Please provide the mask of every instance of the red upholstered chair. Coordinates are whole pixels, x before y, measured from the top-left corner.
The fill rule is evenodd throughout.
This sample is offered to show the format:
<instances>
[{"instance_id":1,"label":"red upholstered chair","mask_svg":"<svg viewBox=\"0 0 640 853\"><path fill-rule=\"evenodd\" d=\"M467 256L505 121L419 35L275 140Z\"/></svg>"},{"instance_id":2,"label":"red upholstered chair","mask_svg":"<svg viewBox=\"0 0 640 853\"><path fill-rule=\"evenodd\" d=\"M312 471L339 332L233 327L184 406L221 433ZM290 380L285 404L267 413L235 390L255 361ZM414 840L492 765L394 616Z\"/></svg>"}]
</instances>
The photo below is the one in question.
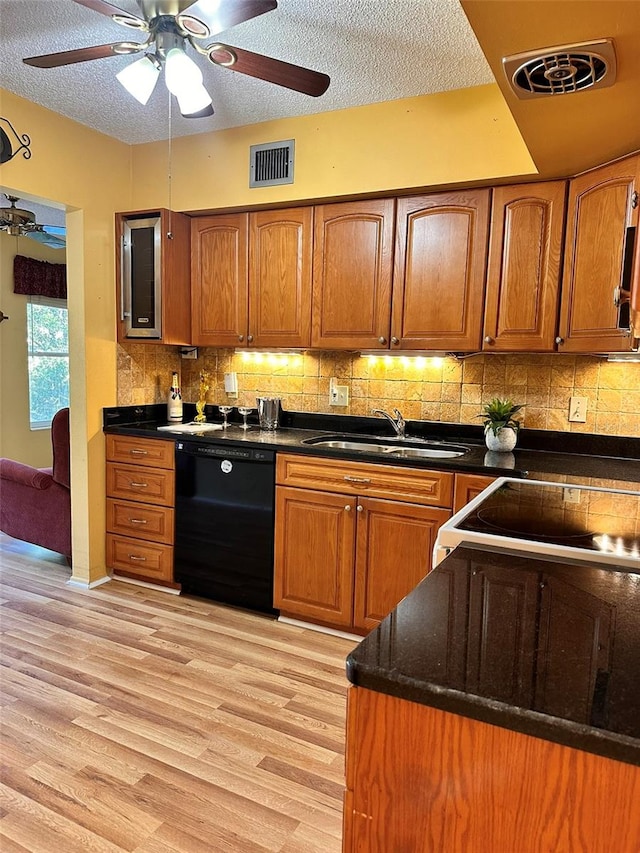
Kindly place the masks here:
<instances>
[{"instance_id":1,"label":"red upholstered chair","mask_svg":"<svg viewBox=\"0 0 640 853\"><path fill-rule=\"evenodd\" d=\"M46 548L64 555L70 563L71 555L70 463L69 408L64 408L57 412L52 421L51 432L53 451L53 468L38 469L9 459L0 458L0 530L13 537Z\"/></svg>"}]
</instances>

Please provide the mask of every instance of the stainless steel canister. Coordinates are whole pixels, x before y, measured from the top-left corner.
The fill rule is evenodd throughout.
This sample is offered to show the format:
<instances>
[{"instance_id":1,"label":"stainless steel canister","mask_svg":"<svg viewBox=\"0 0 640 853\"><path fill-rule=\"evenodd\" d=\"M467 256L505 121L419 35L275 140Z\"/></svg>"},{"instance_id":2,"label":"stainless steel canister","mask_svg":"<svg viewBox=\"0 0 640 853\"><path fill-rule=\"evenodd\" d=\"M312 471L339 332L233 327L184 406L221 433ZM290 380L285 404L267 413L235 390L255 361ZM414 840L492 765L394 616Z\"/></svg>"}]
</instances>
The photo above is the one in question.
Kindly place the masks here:
<instances>
[{"instance_id":1,"label":"stainless steel canister","mask_svg":"<svg viewBox=\"0 0 640 853\"><path fill-rule=\"evenodd\" d=\"M281 406L281 402L280 398L270 397L257 397L256 399L258 410L259 425L261 430L274 430L278 428L278 422Z\"/></svg>"}]
</instances>

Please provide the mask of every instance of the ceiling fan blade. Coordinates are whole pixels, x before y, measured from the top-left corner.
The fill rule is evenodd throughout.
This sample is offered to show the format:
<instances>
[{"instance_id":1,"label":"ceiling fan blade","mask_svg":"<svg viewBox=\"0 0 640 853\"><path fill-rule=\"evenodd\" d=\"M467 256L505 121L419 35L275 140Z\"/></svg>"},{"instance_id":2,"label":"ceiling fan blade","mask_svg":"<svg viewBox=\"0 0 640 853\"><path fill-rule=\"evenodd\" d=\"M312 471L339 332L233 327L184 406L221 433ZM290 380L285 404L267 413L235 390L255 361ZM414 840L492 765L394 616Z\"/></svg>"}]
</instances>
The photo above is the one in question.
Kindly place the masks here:
<instances>
[{"instance_id":1,"label":"ceiling fan blade","mask_svg":"<svg viewBox=\"0 0 640 853\"><path fill-rule=\"evenodd\" d=\"M24 63L31 66L42 68L51 68L118 55L135 53L145 48L147 43L118 42L113 43L31 57L22 59Z\"/></svg>"},{"instance_id":2,"label":"ceiling fan blade","mask_svg":"<svg viewBox=\"0 0 640 853\"><path fill-rule=\"evenodd\" d=\"M134 28L142 30L148 30L148 25L147 21L107 2L104 0L73 0L77 4L93 10L99 13L114 19L119 23L123 23Z\"/></svg>"},{"instance_id":3,"label":"ceiling fan blade","mask_svg":"<svg viewBox=\"0 0 640 853\"><path fill-rule=\"evenodd\" d=\"M197 0L177 16L178 23L191 35L200 36L189 28L187 19L192 18L199 19L205 23L209 31L204 37L211 37L232 27L277 8L277 0L220 0L217 4L207 0Z\"/></svg>"},{"instance_id":4,"label":"ceiling fan blade","mask_svg":"<svg viewBox=\"0 0 640 853\"><path fill-rule=\"evenodd\" d=\"M25 236L51 248L60 249L66 248L66 241L57 236L48 233L44 230L35 230L25 234Z\"/></svg>"},{"instance_id":5,"label":"ceiling fan blade","mask_svg":"<svg viewBox=\"0 0 640 853\"><path fill-rule=\"evenodd\" d=\"M209 46L205 49L210 60L214 64L229 68L234 71L285 87L311 96L317 97L325 93L330 83L330 78L325 74L308 69L239 48L217 43Z\"/></svg>"}]
</instances>

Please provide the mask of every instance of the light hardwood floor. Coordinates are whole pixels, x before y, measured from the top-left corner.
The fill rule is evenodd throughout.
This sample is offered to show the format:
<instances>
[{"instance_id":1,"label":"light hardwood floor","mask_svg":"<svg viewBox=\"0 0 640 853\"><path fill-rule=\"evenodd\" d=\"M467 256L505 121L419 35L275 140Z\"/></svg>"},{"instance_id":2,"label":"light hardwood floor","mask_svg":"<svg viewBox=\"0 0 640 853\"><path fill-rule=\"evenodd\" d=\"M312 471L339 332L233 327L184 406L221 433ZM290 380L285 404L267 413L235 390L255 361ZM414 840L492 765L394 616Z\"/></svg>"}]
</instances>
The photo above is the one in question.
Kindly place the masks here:
<instances>
[{"instance_id":1,"label":"light hardwood floor","mask_svg":"<svg viewBox=\"0 0 640 853\"><path fill-rule=\"evenodd\" d=\"M65 585L70 572L62 558L0 534L0 624L1 628L0 711L2 727L0 797L0 850L4 853L177 853L259 853L338 853L341 845L346 680L343 663L354 642L279 623L194 598L173 596L115 581L88 592Z\"/></svg>"}]
</instances>

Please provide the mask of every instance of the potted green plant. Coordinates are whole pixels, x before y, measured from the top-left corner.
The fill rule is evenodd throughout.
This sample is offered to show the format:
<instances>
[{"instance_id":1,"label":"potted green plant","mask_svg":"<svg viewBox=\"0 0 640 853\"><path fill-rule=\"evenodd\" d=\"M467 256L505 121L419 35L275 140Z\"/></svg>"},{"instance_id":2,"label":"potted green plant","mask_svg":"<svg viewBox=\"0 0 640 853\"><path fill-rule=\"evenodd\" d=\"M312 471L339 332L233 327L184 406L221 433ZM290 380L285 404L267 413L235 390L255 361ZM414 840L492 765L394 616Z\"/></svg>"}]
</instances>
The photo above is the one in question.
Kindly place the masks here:
<instances>
[{"instance_id":1,"label":"potted green plant","mask_svg":"<svg viewBox=\"0 0 640 853\"><path fill-rule=\"evenodd\" d=\"M515 447L517 440L517 435L521 425L520 421L515 419L514 415L522 409L524 404L515 404L509 399L494 398L483 406L483 411L477 416L483 418L486 444L489 450L503 452L509 452Z\"/></svg>"}]
</instances>

